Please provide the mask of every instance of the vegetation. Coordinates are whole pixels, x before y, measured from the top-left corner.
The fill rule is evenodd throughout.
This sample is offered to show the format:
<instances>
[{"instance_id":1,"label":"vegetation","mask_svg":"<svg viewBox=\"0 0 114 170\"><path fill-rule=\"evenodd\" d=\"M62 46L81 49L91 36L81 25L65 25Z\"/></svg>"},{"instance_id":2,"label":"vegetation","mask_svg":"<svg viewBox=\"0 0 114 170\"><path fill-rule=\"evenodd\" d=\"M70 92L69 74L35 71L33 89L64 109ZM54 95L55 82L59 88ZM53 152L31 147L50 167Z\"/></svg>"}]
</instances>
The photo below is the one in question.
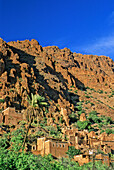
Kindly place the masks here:
<instances>
[{"instance_id":1,"label":"vegetation","mask_svg":"<svg viewBox=\"0 0 114 170\"><path fill-rule=\"evenodd\" d=\"M0 103L4 103L6 101L4 99L0 99Z\"/></svg>"},{"instance_id":2,"label":"vegetation","mask_svg":"<svg viewBox=\"0 0 114 170\"><path fill-rule=\"evenodd\" d=\"M88 170L88 169L92 170L93 166L92 162L90 162L81 166L76 162L72 161L71 159L73 156L74 155L80 154L80 150L76 150L75 148L71 147L69 149L68 154L70 158L63 158L56 160L50 155L45 156L43 157L40 155L37 156L32 154L33 153L23 151L21 150L24 139L25 132L23 128L20 128L10 134L4 134L2 138L0 138L0 170L36 170L62 170L66 169L73 170ZM94 165L97 170L112 170L113 168L114 167L109 167L104 164L103 164L100 162L95 162L95 164Z\"/></svg>"},{"instance_id":3,"label":"vegetation","mask_svg":"<svg viewBox=\"0 0 114 170\"><path fill-rule=\"evenodd\" d=\"M75 147L73 146L69 146L69 148L67 152L66 152L69 157L70 158L74 158L75 155L77 155L81 154L81 151L79 149L75 149Z\"/></svg>"},{"instance_id":4,"label":"vegetation","mask_svg":"<svg viewBox=\"0 0 114 170\"><path fill-rule=\"evenodd\" d=\"M114 134L114 130L110 129L106 129L106 132L108 135L112 133L113 134Z\"/></svg>"},{"instance_id":5,"label":"vegetation","mask_svg":"<svg viewBox=\"0 0 114 170\"><path fill-rule=\"evenodd\" d=\"M91 126L91 122L87 121L82 121L84 122L80 121L77 121L77 125L79 129L79 130L83 130L86 129L91 130L89 129L93 130Z\"/></svg>"},{"instance_id":6,"label":"vegetation","mask_svg":"<svg viewBox=\"0 0 114 170\"><path fill-rule=\"evenodd\" d=\"M33 122L34 118L38 117L39 113L40 114L42 107L42 106L46 106L48 104L45 102L45 98L40 96L41 95L33 95L31 92L31 99L29 95L28 97L28 100L27 100L29 104L29 108L28 106L26 113L26 117L29 123L27 129L23 144L23 146L24 148L25 144L27 138L28 132L32 122Z\"/></svg>"}]
</instances>

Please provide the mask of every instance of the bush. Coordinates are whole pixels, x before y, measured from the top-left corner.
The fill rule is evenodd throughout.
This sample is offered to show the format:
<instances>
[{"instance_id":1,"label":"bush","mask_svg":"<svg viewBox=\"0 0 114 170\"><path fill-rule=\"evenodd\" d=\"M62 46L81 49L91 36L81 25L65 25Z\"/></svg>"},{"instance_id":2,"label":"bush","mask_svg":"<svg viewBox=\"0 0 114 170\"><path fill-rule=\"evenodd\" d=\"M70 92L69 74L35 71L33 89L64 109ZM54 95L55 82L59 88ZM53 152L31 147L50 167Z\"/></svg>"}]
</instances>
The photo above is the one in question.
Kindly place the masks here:
<instances>
[{"instance_id":1,"label":"bush","mask_svg":"<svg viewBox=\"0 0 114 170\"><path fill-rule=\"evenodd\" d=\"M84 122L81 121L77 121L77 125L79 129L79 130L90 129L91 127L91 123L88 121L82 121Z\"/></svg>"},{"instance_id":2,"label":"bush","mask_svg":"<svg viewBox=\"0 0 114 170\"><path fill-rule=\"evenodd\" d=\"M84 97L89 98L91 97L87 95Z\"/></svg>"},{"instance_id":3,"label":"bush","mask_svg":"<svg viewBox=\"0 0 114 170\"><path fill-rule=\"evenodd\" d=\"M114 131L111 129L106 129L106 132L108 135L112 133L113 135L114 133Z\"/></svg>"},{"instance_id":4,"label":"bush","mask_svg":"<svg viewBox=\"0 0 114 170\"><path fill-rule=\"evenodd\" d=\"M82 106L80 105L75 107L80 111L82 110Z\"/></svg>"},{"instance_id":5,"label":"bush","mask_svg":"<svg viewBox=\"0 0 114 170\"><path fill-rule=\"evenodd\" d=\"M73 146L69 146L69 148L67 152L66 153L69 157L70 158L74 158L75 155L77 155L81 154L81 151L79 149L75 149L75 147Z\"/></svg>"},{"instance_id":6,"label":"bush","mask_svg":"<svg viewBox=\"0 0 114 170\"><path fill-rule=\"evenodd\" d=\"M41 155L34 155L30 152L20 151L20 149L22 145L23 139L23 135L24 137L25 133L22 129L18 129L11 134L4 134L3 137L0 138L0 170L42 170L63 170L67 169L72 170L85 170L92 169L93 164L90 162L81 166L76 162L75 161L71 161L71 159L65 158L62 158L55 160L53 158L50 154L46 156L42 157ZM70 158L74 157L74 155L81 154L80 150L76 149L74 148L76 147L69 147L69 149L67 152ZM105 164L101 164L103 163L97 161L96 163L95 161L95 166L97 170L104 170L108 168ZM11 145L12 143L12 147ZM9 147L10 145L10 149Z\"/></svg>"},{"instance_id":7,"label":"bush","mask_svg":"<svg viewBox=\"0 0 114 170\"><path fill-rule=\"evenodd\" d=\"M75 113L73 113L69 115L70 121L70 123L73 123L77 121L77 117Z\"/></svg>"},{"instance_id":8,"label":"bush","mask_svg":"<svg viewBox=\"0 0 114 170\"><path fill-rule=\"evenodd\" d=\"M0 103L4 103L6 101L4 99L0 99Z\"/></svg>"}]
</instances>

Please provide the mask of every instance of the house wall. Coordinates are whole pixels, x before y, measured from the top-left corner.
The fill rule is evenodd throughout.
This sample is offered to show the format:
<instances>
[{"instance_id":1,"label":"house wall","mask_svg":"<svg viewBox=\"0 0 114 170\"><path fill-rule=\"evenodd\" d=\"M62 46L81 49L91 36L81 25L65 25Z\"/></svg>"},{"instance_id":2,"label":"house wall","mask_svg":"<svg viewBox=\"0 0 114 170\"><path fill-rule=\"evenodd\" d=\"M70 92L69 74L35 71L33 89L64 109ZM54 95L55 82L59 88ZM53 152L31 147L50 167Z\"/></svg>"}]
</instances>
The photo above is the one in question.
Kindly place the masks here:
<instances>
[{"instance_id":1,"label":"house wall","mask_svg":"<svg viewBox=\"0 0 114 170\"><path fill-rule=\"evenodd\" d=\"M68 143L64 142L54 141L50 139L48 140L45 139L47 138L41 138L37 139L37 152L38 150L39 154L44 155L53 154L51 155L58 158L62 157L65 157L66 153L68 150Z\"/></svg>"},{"instance_id":2,"label":"house wall","mask_svg":"<svg viewBox=\"0 0 114 170\"><path fill-rule=\"evenodd\" d=\"M0 112L0 125L3 121L3 116Z\"/></svg>"},{"instance_id":3,"label":"house wall","mask_svg":"<svg viewBox=\"0 0 114 170\"><path fill-rule=\"evenodd\" d=\"M80 167L81 166L85 163L87 163L91 160L89 160L89 156L87 154L86 157L83 157L83 155L76 155L75 157L74 155L74 160L79 163Z\"/></svg>"},{"instance_id":4,"label":"house wall","mask_svg":"<svg viewBox=\"0 0 114 170\"><path fill-rule=\"evenodd\" d=\"M50 149L50 153L55 157L60 158L61 157L65 157L66 155L67 150L68 152L68 143L63 142L59 142L51 141Z\"/></svg>"},{"instance_id":5,"label":"house wall","mask_svg":"<svg viewBox=\"0 0 114 170\"><path fill-rule=\"evenodd\" d=\"M97 156L96 154L95 160L101 160L103 164L104 163L107 164L109 167L110 163L109 156L107 155L98 154Z\"/></svg>"},{"instance_id":6,"label":"house wall","mask_svg":"<svg viewBox=\"0 0 114 170\"><path fill-rule=\"evenodd\" d=\"M51 149L51 144L50 140L47 141L45 141L45 148L43 149L45 149L44 153L47 155L51 153L50 147Z\"/></svg>"}]
</instances>

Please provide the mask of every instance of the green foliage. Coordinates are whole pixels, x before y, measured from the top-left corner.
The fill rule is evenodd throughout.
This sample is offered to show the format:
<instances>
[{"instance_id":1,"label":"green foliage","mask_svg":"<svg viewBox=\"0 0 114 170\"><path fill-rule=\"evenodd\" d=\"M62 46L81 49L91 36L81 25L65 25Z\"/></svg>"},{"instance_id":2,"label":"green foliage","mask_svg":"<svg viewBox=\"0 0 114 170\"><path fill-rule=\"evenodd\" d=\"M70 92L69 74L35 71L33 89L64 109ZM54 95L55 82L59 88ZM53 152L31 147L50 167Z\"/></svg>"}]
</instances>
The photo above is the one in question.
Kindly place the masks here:
<instances>
[{"instance_id":1,"label":"green foliage","mask_svg":"<svg viewBox=\"0 0 114 170\"><path fill-rule=\"evenodd\" d=\"M76 93L79 91L77 90L73 91Z\"/></svg>"},{"instance_id":2,"label":"green foliage","mask_svg":"<svg viewBox=\"0 0 114 170\"><path fill-rule=\"evenodd\" d=\"M104 93L103 92L103 90L98 90L97 92L100 94Z\"/></svg>"},{"instance_id":3,"label":"green foliage","mask_svg":"<svg viewBox=\"0 0 114 170\"><path fill-rule=\"evenodd\" d=\"M69 146L69 148L67 152L66 152L69 157L70 158L74 158L75 155L77 155L81 154L81 151L79 149L75 149L75 147L73 146Z\"/></svg>"},{"instance_id":4,"label":"green foliage","mask_svg":"<svg viewBox=\"0 0 114 170\"><path fill-rule=\"evenodd\" d=\"M113 124L114 123L110 117L102 116L101 119L102 117L102 121L104 125Z\"/></svg>"},{"instance_id":5,"label":"green foliage","mask_svg":"<svg viewBox=\"0 0 114 170\"><path fill-rule=\"evenodd\" d=\"M82 111L82 107L83 109L82 105L84 101L79 101L81 102L77 102L77 106L74 107L78 109L78 111Z\"/></svg>"},{"instance_id":6,"label":"green foliage","mask_svg":"<svg viewBox=\"0 0 114 170\"><path fill-rule=\"evenodd\" d=\"M101 118L97 116L99 114L95 111L91 111L89 114L89 117L88 118L91 123L100 123L101 122Z\"/></svg>"},{"instance_id":7,"label":"green foliage","mask_svg":"<svg viewBox=\"0 0 114 170\"><path fill-rule=\"evenodd\" d=\"M82 110L82 106L80 105L79 106L75 106L80 112Z\"/></svg>"},{"instance_id":8,"label":"green foliage","mask_svg":"<svg viewBox=\"0 0 114 170\"><path fill-rule=\"evenodd\" d=\"M87 95L84 97L89 98L91 97Z\"/></svg>"},{"instance_id":9,"label":"green foliage","mask_svg":"<svg viewBox=\"0 0 114 170\"><path fill-rule=\"evenodd\" d=\"M90 106L94 106L96 104L93 103L89 103L92 105Z\"/></svg>"},{"instance_id":10,"label":"green foliage","mask_svg":"<svg viewBox=\"0 0 114 170\"><path fill-rule=\"evenodd\" d=\"M45 116L42 121L41 119L39 122L39 123L41 127L45 127L47 124L47 118Z\"/></svg>"},{"instance_id":11,"label":"green foliage","mask_svg":"<svg viewBox=\"0 0 114 170\"><path fill-rule=\"evenodd\" d=\"M6 101L4 99L0 99L0 103L4 103Z\"/></svg>"},{"instance_id":12,"label":"green foliage","mask_svg":"<svg viewBox=\"0 0 114 170\"><path fill-rule=\"evenodd\" d=\"M49 136L56 138L61 138L62 136L61 130L59 126L56 127L58 128L56 128L52 126L46 126L45 128L48 132L49 130Z\"/></svg>"},{"instance_id":13,"label":"green foliage","mask_svg":"<svg viewBox=\"0 0 114 170\"><path fill-rule=\"evenodd\" d=\"M90 129L91 129L91 123L88 121L82 121L84 122L80 121L77 121L77 125L79 129L79 130Z\"/></svg>"},{"instance_id":14,"label":"green foliage","mask_svg":"<svg viewBox=\"0 0 114 170\"><path fill-rule=\"evenodd\" d=\"M95 92L97 91L93 88L90 88L90 90Z\"/></svg>"},{"instance_id":15,"label":"green foliage","mask_svg":"<svg viewBox=\"0 0 114 170\"><path fill-rule=\"evenodd\" d=\"M72 170L88 170L88 169L92 170L93 165L92 162L87 163L82 166L78 166L80 165L76 162L70 160L72 159L65 158L61 158L58 160L54 160L52 156L50 155L45 156L43 157L40 155L33 155L32 153L23 151L20 150L20 146L22 145L25 133L25 130L21 128L22 129L18 129L10 134L4 134L3 137L0 138L0 170L63 170L67 169ZM69 147L68 154L70 158L73 158L74 155L80 154L80 150L77 150L73 147ZM95 166L97 170L102 170L109 169L111 170L109 166L109 168L104 164L103 164L100 162L95 162Z\"/></svg>"},{"instance_id":16,"label":"green foliage","mask_svg":"<svg viewBox=\"0 0 114 170\"><path fill-rule=\"evenodd\" d=\"M69 115L70 121L70 123L72 123L76 122L78 118L77 117L75 113L73 113Z\"/></svg>"},{"instance_id":17,"label":"green foliage","mask_svg":"<svg viewBox=\"0 0 114 170\"><path fill-rule=\"evenodd\" d=\"M77 112L78 115L82 115L80 114L85 113L85 110L81 110Z\"/></svg>"},{"instance_id":18,"label":"green foliage","mask_svg":"<svg viewBox=\"0 0 114 170\"><path fill-rule=\"evenodd\" d=\"M91 103L90 100L86 100L88 101L85 101L85 104Z\"/></svg>"},{"instance_id":19,"label":"green foliage","mask_svg":"<svg viewBox=\"0 0 114 170\"><path fill-rule=\"evenodd\" d=\"M23 128L19 129L17 129L17 130L12 132L11 135L10 146L11 144L11 150L20 151L18 150L22 149L22 145L24 140L25 133L25 129Z\"/></svg>"},{"instance_id":20,"label":"green foliage","mask_svg":"<svg viewBox=\"0 0 114 170\"><path fill-rule=\"evenodd\" d=\"M114 130L110 129L106 129L106 132L108 135L112 133L113 134L114 134Z\"/></svg>"},{"instance_id":21,"label":"green foliage","mask_svg":"<svg viewBox=\"0 0 114 170\"><path fill-rule=\"evenodd\" d=\"M61 115L60 119L59 117L59 122L62 123L63 123L63 116Z\"/></svg>"},{"instance_id":22,"label":"green foliage","mask_svg":"<svg viewBox=\"0 0 114 170\"><path fill-rule=\"evenodd\" d=\"M47 103L43 101L45 101L45 98L37 94L38 95L35 94L34 96L33 93L31 93L31 99L29 95L27 100L30 106L34 107L38 107L39 108L41 106L45 105L46 107Z\"/></svg>"},{"instance_id":23,"label":"green foliage","mask_svg":"<svg viewBox=\"0 0 114 170\"><path fill-rule=\"evenodd\" d=\"M100 134L106 131L102 130L101 129Z\"/></svg>"},{"instance_id":24,"label":"green foliage","mask_svg":"<svg viewBox=\"0 0 114 170\"><path fill-rule=\"evenodd\" d=\"M40 137L45 135L45 133L43 131L39 130L39 131L35 133L35 135Z\"/></svg>"},{"instance_id":25,"label":"green foliage","mask_svg":"<svg viewBox=\"0 0 114 170\"><path fill-rule=\"evenodd\" d=\"M69 87L73 88L76 86L73 85Z\"/></svg>"}]
</instances>

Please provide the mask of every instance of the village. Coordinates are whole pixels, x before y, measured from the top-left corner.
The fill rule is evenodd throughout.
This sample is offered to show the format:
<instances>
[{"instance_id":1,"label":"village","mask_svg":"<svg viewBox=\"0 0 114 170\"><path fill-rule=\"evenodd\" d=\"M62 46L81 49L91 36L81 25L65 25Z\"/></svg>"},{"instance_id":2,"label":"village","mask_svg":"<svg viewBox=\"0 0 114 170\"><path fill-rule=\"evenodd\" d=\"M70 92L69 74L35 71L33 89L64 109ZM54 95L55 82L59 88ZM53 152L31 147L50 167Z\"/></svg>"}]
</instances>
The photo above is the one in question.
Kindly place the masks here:
<instances>
[{"instance_id":1,"label":"village","mask_svg":"<svg viewBox=\"0 0 114 170\"><path fill-rule=\"evenodd\" d=\"M77 155L75 155L73 159L81 165L82 165L89 162L93 160L93 156L95 156L95 160L100 160L104 163L105 163L109 166L111 162L113 162L114 160L110 159L110 154L114 154L114 136L113 134L107 135L105 132L99 135L96 135L95 131L88 132L88 130L84 130L82 131L77 128L68 126L64 128L62 128L63 139L56 139L52 137L44 136L38 137L37 140L30 145L28 146L26 143L26 151L31 151L31 152L36 155L40 155L39 154L43 156L46 155L51 154L55 159L65 157L67 158L68 156L66 153L71 145L72 146L73 146L81 151L81 154ZM25 120L24 114L15 111L15 108L11 107L8 107L0 113L0 124L9 125L14 125L14 126L18 125L20 121ZM85 115L81 113L80 117L80 121L84 122L85 118ZM0 134L1 136L4 132L3 128L0 125ZM31 130L28 132L31 133ZM66 141L65 139L66 136Z\"/></svg>"}]
</instances>

